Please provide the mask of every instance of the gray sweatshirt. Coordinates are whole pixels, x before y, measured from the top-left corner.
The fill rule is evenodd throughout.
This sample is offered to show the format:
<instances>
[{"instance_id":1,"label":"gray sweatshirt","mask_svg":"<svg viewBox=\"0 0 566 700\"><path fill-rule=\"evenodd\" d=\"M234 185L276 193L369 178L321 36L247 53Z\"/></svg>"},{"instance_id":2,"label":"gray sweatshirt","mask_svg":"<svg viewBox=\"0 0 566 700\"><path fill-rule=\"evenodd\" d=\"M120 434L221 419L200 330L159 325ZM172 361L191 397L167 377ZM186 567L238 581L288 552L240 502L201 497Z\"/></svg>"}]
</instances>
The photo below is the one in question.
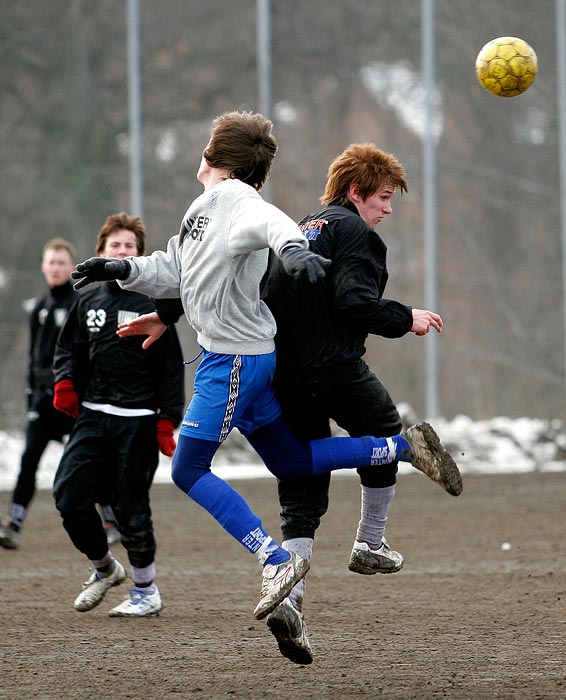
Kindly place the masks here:
<instances>
[{"instance_id":1,"label":"gray sweatshirt","mask_svg":"<svg viewBox=\"0 0 566 700\"><path fill-rule=\"evenodd\" d=\"M260 283L267 266L269 247L278 255L285 246L291 244L307 248L308 243L295 222L279 209L263 200L257 191L239 180L228 179L204 191L190 206L183 219L179 234L169 240L166 251L157 251L149 256L127 258L131 265L131 273L127 279L118 283L125 289L141 292L156 298L181 298L187 319L197 333L198 343L208 351L223 354L267 354L274 350L275 321L267 306L260 298Z\"/></svg>"}]
</instances>

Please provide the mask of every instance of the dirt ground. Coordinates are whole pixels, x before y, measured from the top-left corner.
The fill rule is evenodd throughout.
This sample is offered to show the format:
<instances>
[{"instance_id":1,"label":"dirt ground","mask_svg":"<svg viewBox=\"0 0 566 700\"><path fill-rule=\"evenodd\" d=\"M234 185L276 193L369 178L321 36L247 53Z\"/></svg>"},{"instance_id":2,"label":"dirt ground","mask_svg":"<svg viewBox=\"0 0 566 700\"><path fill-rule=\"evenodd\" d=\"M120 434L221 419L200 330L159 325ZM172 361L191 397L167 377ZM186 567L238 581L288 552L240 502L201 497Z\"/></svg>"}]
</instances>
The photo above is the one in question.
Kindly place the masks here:
<instances>
[{"instance_id":1,"label":"dirt ground","mask_svg":"<svg viewBox=\"0 0 566 700\"><path fill-rule=\"evenodd\" d=\"M114 698L267 699L452 699L461 700L566 698L566 472L492 476L466 476L463 496L454 499L420 475L400 476L388 528L389 543L405 555L405 568L396 575L361 576L348 571L347 562L359 514L359 485L354 475L333 478L330 510L320 529L307 588L306 617L316 661L310 666L298 666L281 657L265 624L252 617L261 581L257 562L172 485L155 485L152 494L158 542L158 582L166 607L159 617L134 620L107 617L108 610L123 598L127 586L112 589L99 607L88 613L76 613L71 605L88 573L88 563L71 547L47 490L39 493L33 505L19 551L0 550L0 696L1 700ZM273 535L278 535L278 514L274 479L231 482L245 496ZM115 554L127 564L121 544L114 546ZM1 493L3 512L9 495Z\"/></svg>"}]
</instances>

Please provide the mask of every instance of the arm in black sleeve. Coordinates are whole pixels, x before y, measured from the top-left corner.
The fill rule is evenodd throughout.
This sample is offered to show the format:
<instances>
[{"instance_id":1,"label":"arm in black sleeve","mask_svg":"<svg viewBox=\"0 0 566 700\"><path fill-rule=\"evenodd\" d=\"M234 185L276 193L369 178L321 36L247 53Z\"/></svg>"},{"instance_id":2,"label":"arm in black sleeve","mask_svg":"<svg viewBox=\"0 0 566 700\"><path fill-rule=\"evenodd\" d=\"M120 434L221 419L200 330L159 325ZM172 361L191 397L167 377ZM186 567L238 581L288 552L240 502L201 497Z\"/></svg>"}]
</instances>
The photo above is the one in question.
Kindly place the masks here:
<instances>
[{"instance_id":1,"label":"arm in black sleeve","mask_svg":"<svg viewBox=\"0 0 566 700\"><path fill-rule=\"evenodd\" d=\"M385 244L375 231L370 230L361 217L351 216L331 228L334 247L332 253L333 265L330 269L333 311L335 317L340 324L356 333L380 335L389 338L398 338L409 332L413 324L412 311L411 307L396 301L382 298L388 279L388 274L386 262L387 248Z\"/></svg>"},{"instance_id":2,"label":"arm in black sleeve","mask_svg":"<svg viewBox=\"0 0 566 700\"><path fill-rule=\"evenodd\" d=\"M29 322L29 357L27 381L27 388L28 394L32 394L35 388L35 353L35 347L38 329L39 325L38 320L38 310L36 305L30 315Z\"/></svg>"},{"instance_id":3,"label":"arm in black sleeve","mask_svg":"<svg viewBox=\"0 0 566 700\"><path fill-rule=\"evenodd\" d=\"M384 299L373 299L363 303L353 301L351 305L344 305L339 312L339 317L344 326L357 330L389 338L397 338L401 337L410 331L413 324L412 307L394 300Z\"/></svg>"},{"instance_id":4,"label":"arm in black sleeve","mask_svg":"<svg viewBox=\"0 0 566 700\"><path fill-rule=\"evenodd\" d=\"M151 298L159 317L162 322L167 325L175 324L184 314L183 306L180 298L171 298L155 299Z\"/></svg>"},{"instance_id":5,"label":"arm in black sleeve","mask_svg":"<svg viewBox=\"0 0 566 700\"><path fill-rule=\"evenodd\" d=\"M89 361L89 343L85 331L81 330L80 315L80 299L77 299L71 309L59 334L55 350L53 364L53 371L55 383L64 379L70 379L78 392L82 389L87 374Z\"/></svg>"},{"instance_id":6,"label":"arm in black sleeve","mask_svg":"<svg viewBox=\"0 0 566 700\"><path fill-rule=\"evenodd\" d=\"M389 338L401 337L410 331L413 324L412 308L395 300L385 299L381 296L388 278L385 259L361 249L362 255L358 249L344 257L341 264L334 269L335 313L341 324L357 332L378 335Z\"/></svg>"}]
</instances>

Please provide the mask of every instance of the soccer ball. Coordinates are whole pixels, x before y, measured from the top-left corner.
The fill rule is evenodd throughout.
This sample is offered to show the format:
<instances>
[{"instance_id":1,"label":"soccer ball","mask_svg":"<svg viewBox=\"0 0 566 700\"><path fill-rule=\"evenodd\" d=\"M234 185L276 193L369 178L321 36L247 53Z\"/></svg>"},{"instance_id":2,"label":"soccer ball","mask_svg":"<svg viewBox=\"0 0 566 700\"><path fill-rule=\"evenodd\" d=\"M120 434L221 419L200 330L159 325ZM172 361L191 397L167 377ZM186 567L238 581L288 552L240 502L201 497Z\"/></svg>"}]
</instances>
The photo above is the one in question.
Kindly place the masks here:
<instances>
[{"instance_id":1,"label":"soccer ball","mask_svg":"<svg viewBox=\"0 0 566 700\"><path fill-rule=\"evenodd\" d=\"M476 74L481 85L491 93L498 96L509 97L518 95L526 91L534 81L537 71L537 57L533 49L523 40L519 38L506 36L494 39L484 45L478 54L475 66Z\"/></svg>"}]
</instances>

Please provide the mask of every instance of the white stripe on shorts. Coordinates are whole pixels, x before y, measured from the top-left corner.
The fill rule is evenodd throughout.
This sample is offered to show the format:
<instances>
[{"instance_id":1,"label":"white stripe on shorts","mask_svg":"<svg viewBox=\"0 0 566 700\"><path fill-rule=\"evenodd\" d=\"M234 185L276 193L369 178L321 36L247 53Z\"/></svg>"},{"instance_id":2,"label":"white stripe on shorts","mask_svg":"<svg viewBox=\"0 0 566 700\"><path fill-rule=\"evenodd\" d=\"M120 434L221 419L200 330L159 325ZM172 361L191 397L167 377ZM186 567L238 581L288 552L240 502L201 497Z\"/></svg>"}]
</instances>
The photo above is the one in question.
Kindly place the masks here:
<instances>
[{"instance_id":1,"label":"white stripe on shorts","mask_svg":"<svg viewBox=\"0 0 566 700\"><path fill-rule=\"evenodd\" d=\"M219 442L223 442L228 437L239 393L240 383L240 371L242 364L242 359L241 355L235 355L234 357L230 375L230 383L228 400L219 438Z\"/></svg>"}]
</instances>

